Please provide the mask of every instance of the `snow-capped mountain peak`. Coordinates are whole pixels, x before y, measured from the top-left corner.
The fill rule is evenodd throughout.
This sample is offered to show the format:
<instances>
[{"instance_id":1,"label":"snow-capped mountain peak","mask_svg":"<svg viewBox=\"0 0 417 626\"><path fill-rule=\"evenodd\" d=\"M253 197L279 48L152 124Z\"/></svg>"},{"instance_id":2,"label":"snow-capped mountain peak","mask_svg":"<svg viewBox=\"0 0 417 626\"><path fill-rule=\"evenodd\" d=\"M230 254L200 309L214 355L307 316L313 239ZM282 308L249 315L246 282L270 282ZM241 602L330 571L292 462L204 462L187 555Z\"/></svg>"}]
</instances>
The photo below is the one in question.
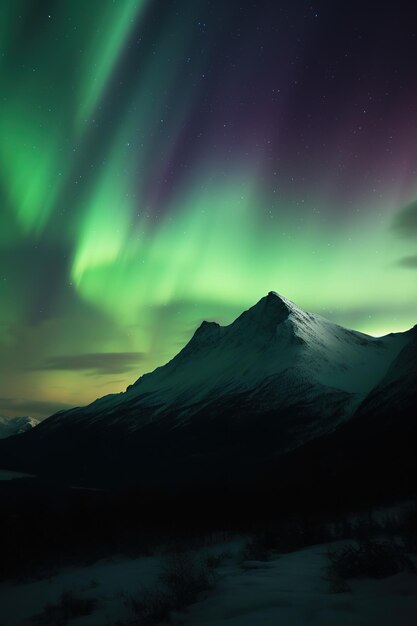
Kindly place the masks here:
<instances>
[{"instance_id":1,"label":"snow-capped mountain peak","mask_svg":"<svg viewBox=\"0 0 417 626\"><path fill-rule=\"evenodd\" d=\"M290 314L297 311L302 311L295 304L279 295L275 292L271 291L257 302L254 306L243 312L230 326L241 329L251 327L253 332L258 332L262 329L269 330L274 330L278 324L280 324L286 320Z\"/></svg>"},{"instance_id":2,"label":"snow-capped mountain peak","mask_svg":"<svg viewBox=\"0 0 417 626\"><path fill-rule=\"evenodd\" d=\"M127 401L144 403L148 407L159 407L158 411L166 412L173 404L188 414L216 398L236 393L254 395L267 381L270 387L269 400L271 406L284 401L290 387L308 383L318 393L326 387L337 393L352 394L352 403L357 403L384 375L390 363L407 340L401 336L378 339L339 326L316 314L308 313L286 298L271 291L227 326L221 326L215 322L202 322L187 345L167 364L140 378L128 388L127 393L103 399L103 405L120 405ZM140 425L142 418L135 422Z\"/></svg>"},{"instance_id":3,"label":"snow-capped mountain peak","mask_svg":"<svg viewBox=\"0 0 417 626\"><path fill-rule=\"evenodd\" d=\"M158 480L166 480L168 471L184 461L187 475L206 458L208 473L217 471L213 455L222 454L224 463L234 457L237 472L244 470L250 457L255 465L260 459L274 458L338 428L352 418L361 402L381 381L396 358L411 341L414 331L377 338L344 328L314 313L306 312L288 299L272 291L228 325L222 326L213 321L201 323L186 346L168 363L141 377L123 393L106 396L85 407L62 412L48 419L9 448L9 457L15 468L28 470L58 466L66 473L82 466L82 472L100 476L111 467L123 473L123 467L134 468L135 477L148 476L151 465ZM77 449L77 464L73 460L69 439ZM19 454L23 464L18 465L15 461ZM412 345L410 349L412 357L416 348Z\"/></svg>"}]
</instances>

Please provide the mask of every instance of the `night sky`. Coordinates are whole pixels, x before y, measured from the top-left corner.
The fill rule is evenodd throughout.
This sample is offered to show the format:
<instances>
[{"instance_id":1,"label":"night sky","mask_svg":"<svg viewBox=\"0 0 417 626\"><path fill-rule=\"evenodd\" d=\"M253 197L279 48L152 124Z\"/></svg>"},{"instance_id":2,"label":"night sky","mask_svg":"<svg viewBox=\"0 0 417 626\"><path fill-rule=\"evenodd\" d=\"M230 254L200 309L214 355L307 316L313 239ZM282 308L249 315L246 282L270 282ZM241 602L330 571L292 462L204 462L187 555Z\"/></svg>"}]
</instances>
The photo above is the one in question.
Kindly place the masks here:
<instances>
[{"instance_id":1,"label":"night sky","mask_svg":"<svg viewBox=\"0 0 417 626\"><path fill-rule=\"evenodd\" d=\"M0 414L46 416L63 407L84 403L106 393L122 390L141 374L172 358L204 318L226 324L272 289L304 307L344 325L377 335L408 328L417 323L417 22L412 3L280 0L1 0L0 15Z\"/></svg>"}]
</instances>

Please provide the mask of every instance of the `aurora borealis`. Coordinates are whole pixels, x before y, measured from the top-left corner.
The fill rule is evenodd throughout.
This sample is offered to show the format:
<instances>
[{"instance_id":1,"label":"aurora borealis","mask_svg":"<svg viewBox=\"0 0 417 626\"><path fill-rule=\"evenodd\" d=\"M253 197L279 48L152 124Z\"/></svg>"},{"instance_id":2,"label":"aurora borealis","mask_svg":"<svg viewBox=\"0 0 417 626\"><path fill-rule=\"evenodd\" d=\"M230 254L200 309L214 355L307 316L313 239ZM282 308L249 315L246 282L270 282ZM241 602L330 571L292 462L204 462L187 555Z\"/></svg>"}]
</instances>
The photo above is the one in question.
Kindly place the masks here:
<instances>
[{"instance_id":1,"label":"aurora borealis","mask_svg":"<svg viewBox=\"0 0 417 626\"><path fill-rule=\"evenodd\" d=\"M303 307L349 327L378 335L408 328L417 323L417 31L411 5L361 2L284 0L2 0L0 10L0 414L46 416L60 408L88 402L99 395L122 390L141 374L171 359L204 318L226 323L271 290L276 290Z\"/></svg>"}]
</instances>

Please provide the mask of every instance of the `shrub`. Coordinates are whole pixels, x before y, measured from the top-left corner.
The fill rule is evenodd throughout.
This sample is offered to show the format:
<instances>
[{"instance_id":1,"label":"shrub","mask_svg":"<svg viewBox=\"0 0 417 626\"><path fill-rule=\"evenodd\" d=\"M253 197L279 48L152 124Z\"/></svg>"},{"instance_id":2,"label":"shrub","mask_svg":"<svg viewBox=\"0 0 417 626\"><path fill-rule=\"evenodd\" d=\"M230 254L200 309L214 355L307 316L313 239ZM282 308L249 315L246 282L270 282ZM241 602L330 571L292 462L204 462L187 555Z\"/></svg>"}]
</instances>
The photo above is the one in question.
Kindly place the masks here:
<instances>
[{"instance_id":1,"label":"shrub","mask_svg":"<svg viewBox=\"0 0 417 626\"><path fill-rule=\"evenodd\" d=\"M90 615L94 610L97 603L95 599L89 598L82 598L75 596L70 590L62 593L59 602L55 604L47 604L42 612L31 619L35 623L44 626L64 626L72 619L83 616Z\"/></svg>"},{"instance_id":2,"label":"shrub","mask_svg":"<svg viewBox=\"0 0 417 626\"><path fill-rule=\"evenodd\" d=\"M258 533L250 538L247 542L243 548L242 553L242 560L245 561L249 560L260 561L268 561L271 556L272 548L267 533Z\"/></svg>"},{"instance_id":3,"label":"shrub","mask_svg":"<svg viewBox=\"0 0 417 626\"><path fill-rule=\"evenodd\" d=\"M131 598L127 601L127 605L135 616L134 621L128 623L144 626L153 626L168 621L169 616L172 609L172 598L168 591L162 587L154 586L156 587L143 588L139 596L135 598Z\"/></svg>"},{"instance_id":4,"label":"shrub","mask_svg":"<svg viewBox=\"0 0 417 626\"><path fill-rule=\"evenodd\" d=\"M130 598L127 604L135 615L133 623L142 626L153 626L167 621L172 611L179 611L194 603L202 592L211 588L215 581L214 573L207 565L188 552L177 552L168 557L163 567L160 575L154 586L150 588L143 588L137 598Z\"/></svg>"},{"instance_id":5,"label":"shrub","mask_svg":"<svg viewBox=\"0 0 417 626\"><path fill-rule=\"evenodd\" d=\"M378 578L382 578L390 576L404 570L414 571L414 566L412 562L400 547L392 543L384 542L364 541L357 544L352 544L339 550L329 552L330 568L329 574L337 579L345 580L351 578L363 577Z\"/></svg>"},{"instance_id":6,"label":"shrub","mask_svg":"<svg viewBox=\"0 0 417 626\"><path fill-rule=\"evenodd\" d=\"M404 517L403 528L404 541L406 549L412 552L417 552L417 506L414 506L407 511Z\"/></svg>"},{"instance_id":7,"label":"shrub","mask_svg":"<svg viewBox=\"0 0 417 626\"><path fill-rule=\"evenodd\" d=\"M168 589L173 599L173 608L179 610L194 602L202 591L208 590L212 585L208 568L191 554L185 552L171 555L167 560L160 576L160 580Z\"/></svg>"},{"instance_id":8,"label":"shrub","mask_svg":"<svg viewBox=\"0 0 417 626\"><path fill-rule=\"evenodd\" d=\"M222 553L214 554L209 554L206 556L205 563L208 569L210 570L214 570L220 566L226 559L230 557L230 553L228 552L220 552Z\"/></svg>"}]
</instances>

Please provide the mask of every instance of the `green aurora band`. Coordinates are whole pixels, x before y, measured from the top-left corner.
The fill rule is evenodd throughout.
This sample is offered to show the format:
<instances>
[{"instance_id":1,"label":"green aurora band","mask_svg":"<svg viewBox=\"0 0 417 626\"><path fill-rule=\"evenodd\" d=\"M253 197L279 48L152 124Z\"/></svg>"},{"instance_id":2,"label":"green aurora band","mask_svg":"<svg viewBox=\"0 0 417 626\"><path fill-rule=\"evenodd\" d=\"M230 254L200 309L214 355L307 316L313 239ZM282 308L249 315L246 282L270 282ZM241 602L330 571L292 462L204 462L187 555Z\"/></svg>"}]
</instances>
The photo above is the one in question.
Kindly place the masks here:
<instances>
[{"instance_id":1,"label":"green aurora band","mask_svg":"<svg viewBox=\"0 0 417 626\"><path fill-rule=\"evenodd\" d=\"M323 169L313 184L295 171L274 177L274 156L291 149L273 138L274 152L270 147L269 130L276 122L260 113L249 126L221 93L239 89L242 80L253 81L258 72L256 59L239 72L211 66L222 44L231 60L234 50L224 42L237 6L218 8L224 18L217 24L206 1L174 3L168 9L150 0L57 1L53 3L7 0L0 7L2 112L0 120L0 348L0 413L46 415L61 407L87 402L104 393L121 391L141 374L170 359L189 338L203 318L227 323L271 289L341 324L376 335L407 329L417 323L417 283L415 270L401 266L400 260L416 254L416 237L397 234L392 225L402 208L416 198L416 185L393 172L389 180L383 178L389 165L375 165L380 187L361 179L355 188L331 177L332 154L323 157ZM114 364L103 368L92 359L64 359L78 355L121 355L136 353L137 361L114 359ZM316 153L298 157L311 169L323 153L322 144ZM405 144L397 148L397 161L404 160ZM207 123L197 124L201 110ZM186 134L200 127L191 141ZM212 26L207 36L205 20ZM359 144L351 149L361 155Z\"/></svg>"}]
</instances>

